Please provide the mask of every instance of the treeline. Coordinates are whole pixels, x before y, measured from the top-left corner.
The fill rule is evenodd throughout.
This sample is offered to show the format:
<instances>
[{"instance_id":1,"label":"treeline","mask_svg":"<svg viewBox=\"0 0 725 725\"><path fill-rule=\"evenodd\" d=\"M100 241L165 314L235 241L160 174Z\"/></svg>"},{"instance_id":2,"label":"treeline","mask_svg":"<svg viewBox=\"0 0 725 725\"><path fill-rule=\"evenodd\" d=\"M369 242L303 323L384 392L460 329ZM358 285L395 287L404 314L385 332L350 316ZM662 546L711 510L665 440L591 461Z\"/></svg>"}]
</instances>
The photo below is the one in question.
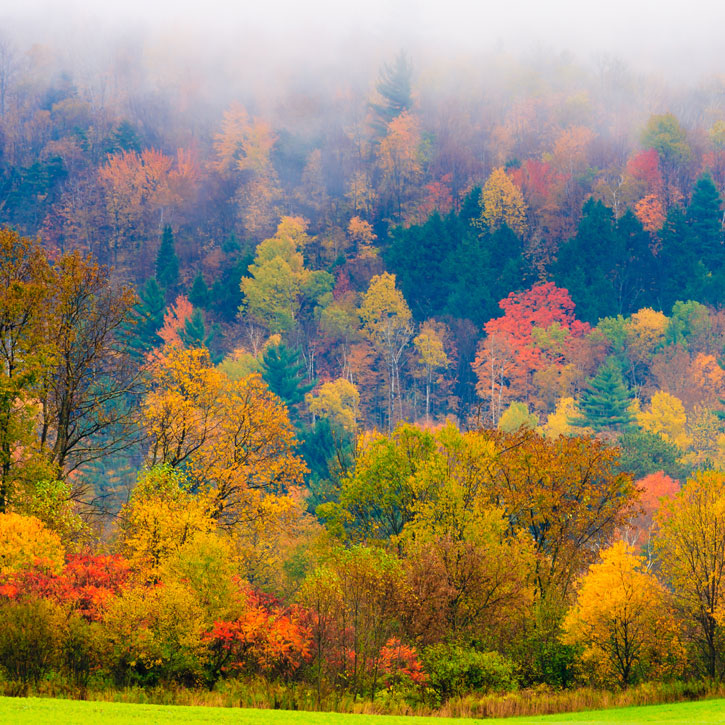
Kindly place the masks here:
<instances>
[{"instance_id":1,"label":"treeline","mask_svg":"<svg viewBox=\"0 0 725 725\"><path fill-rule=\"evenodd\" d=\"M704 351L718 333L718 314L697 303L680 304L671 319L651 310L603 320L594 328L576 319L567 291L546 282L502 301L503 316L490 321L476 367L483 401L502 414L494 427L482 418L476 426L397 424L387 435L361 426L358 389L344 378L312 390L292 352L280 339L262 340L259 353L214 362L204 336L195 338L192 306L179 302L161 329L163 345L143 350L137 328L146 322L130 290L113 285L106 269L73 251L50 259L38 243L4 230L0 327L2 356L2 497L0 501L0 684L7 692L50 691L78 695L124 687L273 687L290 707L334 707L341 692L379 708L439 708L451 700L533 688L628 687L636 684L717 681L724 673L725 474L717 470L723 437L714 408L703 408L695 429L675 395L658 391L644 408L627 396L626 378L643 390L656 375L656 360L682 359L711 377L685 376L693 396L714 394L710 384L719 367ZM360 323L389 365L389 419L403 414L398 353L411 334L412 317L390 274L375 275L358 311ZM87 469L133 446L141 452L134 484L113 517L88 492ZM543 427L522 402L505 403L525 390L533 401L547 389L539 373L564 379L576 360L595 353L602 362L577 399L561 400ZM297 251L306 234L296 219L285 219L276 236L262 243L253 268L269 263L268 249L283 251L302 288L314 287ZM415 338L422 355L441 355L431 325ZM302 421L302 402L316 418L313 424Z\"/></svg>"}]
</instances>

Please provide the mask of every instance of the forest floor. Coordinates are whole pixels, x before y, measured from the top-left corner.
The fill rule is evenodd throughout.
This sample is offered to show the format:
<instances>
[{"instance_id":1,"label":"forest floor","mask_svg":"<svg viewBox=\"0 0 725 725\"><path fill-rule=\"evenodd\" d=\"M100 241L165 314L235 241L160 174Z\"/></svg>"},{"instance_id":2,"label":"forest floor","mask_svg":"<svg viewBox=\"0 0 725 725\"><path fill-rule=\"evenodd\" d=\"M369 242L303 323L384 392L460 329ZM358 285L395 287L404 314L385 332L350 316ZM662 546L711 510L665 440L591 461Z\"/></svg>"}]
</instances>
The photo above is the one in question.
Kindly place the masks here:
<instances>
[{"instance_id":1,"label":"forest floor","mask_svg":"<svg viewBox=\"0 0 725 725\"><path fill-rule=\"evenodd\" d=\"M368 715L229 708L147 705L92 701L79 701L45 698L14 698L0 697L0 723L72 725L93 725L97 723L142 723L152 725L170 723L234 723L238 725L328 725L413 725L445 723L462 723L462 719ZM725 723L725 699L625 708L554 715L503 719L465 719L465 723L521 725L568 723L576 722L581 724L662 722L667 723Z\"/></svg>"}]
</instances>

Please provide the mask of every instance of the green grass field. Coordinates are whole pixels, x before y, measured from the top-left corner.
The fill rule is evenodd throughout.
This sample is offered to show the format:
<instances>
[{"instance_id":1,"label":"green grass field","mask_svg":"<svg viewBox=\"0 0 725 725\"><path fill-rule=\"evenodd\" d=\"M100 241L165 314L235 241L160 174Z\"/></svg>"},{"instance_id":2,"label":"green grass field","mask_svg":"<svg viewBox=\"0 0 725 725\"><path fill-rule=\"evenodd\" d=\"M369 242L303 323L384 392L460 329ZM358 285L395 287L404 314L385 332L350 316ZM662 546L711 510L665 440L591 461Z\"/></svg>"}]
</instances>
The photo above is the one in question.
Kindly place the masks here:
<instances>
[{"instance_id":1,"label":"green grass field","mask_svg":"<svg viewBox=\"0 0 725 725\"><path fill-rule=\"evenodd\" d=\"M666 723L725 723L725 699L675 704L628 708L545 716L505 719L461 719L338 714L223 708L145 705L35 698L4 698L0 699L0 723L16 724L93 725L97 723L142 723L151 725L171 723L234 723L238 725L314 725L422 725L484 723L488 725L503 723L510 725L531 725L535 723L577 723L593 725L616 722L621 723L661 722Z\"/></svg>"}]
</instances>

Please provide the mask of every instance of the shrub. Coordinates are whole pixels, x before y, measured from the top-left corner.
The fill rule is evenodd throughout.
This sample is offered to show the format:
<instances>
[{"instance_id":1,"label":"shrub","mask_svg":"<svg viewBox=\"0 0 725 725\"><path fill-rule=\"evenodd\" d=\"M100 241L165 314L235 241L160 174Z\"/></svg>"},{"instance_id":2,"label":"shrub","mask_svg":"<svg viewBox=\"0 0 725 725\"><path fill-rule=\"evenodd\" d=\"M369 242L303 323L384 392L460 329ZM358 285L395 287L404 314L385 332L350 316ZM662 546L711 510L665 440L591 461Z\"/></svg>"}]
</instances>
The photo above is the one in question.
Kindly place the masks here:
<instances>
[{"instance_id":1,"label":"shrub","mask_svg":"<svg viewBox=\"0 0 725 725\"><path fill-rule=\"evenodd\" d=\"M516 689L517 683L514 673L514 664L497 652L483 652L457 645L437 644L425 649L422 657L424 670L428 675L429 685L439 703L452 697L474 692L480 693L501 692Z\"/></svg>"},{"instance_id":2,"label":"shrub","mask_svg":"<svg viewBox=\"0 0 725 725\"><path fill-rule=\"evenodd\" d=\"M0 666L8 678L26 685L37 682L49 671L56 661L62 630L62 617L59 609L48 601L40 599L27 599L19 601L6 601L0 604Z\"/></svg>"}]
</instances>

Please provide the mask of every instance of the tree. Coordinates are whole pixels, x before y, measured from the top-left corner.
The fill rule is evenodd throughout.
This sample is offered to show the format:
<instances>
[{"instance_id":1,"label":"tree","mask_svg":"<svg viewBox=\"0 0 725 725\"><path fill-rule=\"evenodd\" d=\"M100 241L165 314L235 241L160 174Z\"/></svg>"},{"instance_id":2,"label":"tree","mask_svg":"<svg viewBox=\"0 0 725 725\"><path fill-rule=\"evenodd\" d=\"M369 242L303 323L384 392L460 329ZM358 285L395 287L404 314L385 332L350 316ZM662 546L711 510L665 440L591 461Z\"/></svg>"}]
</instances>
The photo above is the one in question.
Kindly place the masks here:
<instances>
[{"instance_id":1,"label":"tree","mask_svg":"<svg viewBox=\"0 0 725 725\"><path fill-rule=\"evenodd\" d=\"M400 423L389 436L373 435L359 442L354 471L349 472L342 480L338 503L324 504L319 510L320 515L327 520L329 528L341 535L346 535L354 541L386 541L400 535L404 527L414 516L416 500L421 493L416 484L416 478L433 459L436 442L433 434L408 424Z\"/></svg>"},{"instance_id":2,"label":"tree","mask_svg":"<svg viewBox=\"0 0 725 725\"><path fill-rule=\"evenodd\" d=\"M192 493L190 482L186 480L182 472L169 466L160 466L147 470L141 474L128 502L120 512L120 551L140 576L150 581L158 581L162 565L184 545L199 535L213 530L216 526L213 518L214 500L208 495Z\"/></svg>"},{"instance_id":3,"label":"tree","mask_svg":"<svg viewBox=\"0 0 725 725\"><path fill-rule=\"evenodd\" d=\"M119 345L119 338L136 301L135 293L128 287L119 287L111 280L109 269L98 265L92 258L84 258L76 251L60 258L54 266L53 365L45 371L41 387L42 413L40 444L58 470L66 475L86 463L127 447L137 436L133 398L138 391L140 371L129 352Z\"/></svg>"},{"instance_id":4,"label":"tree","mask_svg":"<svg viewBox=\"0 0 725 725\"><path fill-rule=\"evenodd\" d=\"M206 308L210 305L210 292L208 287L201 272L199 270L194 278L193 284L189 294L189 300L195 307Z\"/></svg>"},{"instance_id":5,"label":"tree","mask_svg":"<svg viewBox=\"0 0 725 725\"><path fill-rule=\"evenodd\" d=\"M620 541L600 553L600 558L582 579L575 604L568 613L564 622L565 641L584 645L584 659L589 662L604 681L613 680L622 687L627 687L644 678L654 670L675 670L682 656L677 638L677 631L667 609L666 593L655 577L648 571L645 559L637 555L631 546Z\"/></svg>"},{"instance_id":6,"label":"tree","mask_svg":"<svg viewBox=\"0 0 725 725\"><path fill-rule=\"evenodd\" d=\"M268 123L258 118L250 118L246 110L235 103L224 114L220 132L215 136L214 145L217 156L216 167L219 172L237 183L236 199L238 206L238 212L247 233L256 237L270 231L276 214L275 206L281 195L278 177L272 161L272 152L278 139Z\"/></svg>"},{"instance_id":7,"label":"tree","mask_svg":"<svg viewBox=\"0 0 725 725\"><path fill-rule=\"evenodd\" d=\"M699 652L704 673L713 679L722 674L724 634L722 623L722 613L725 606L725 473L706 471L697 474L685 484L678 494L662 505L657 517L659 530L655 539L655 549L666 581L672 588L675 598L692 630L692 635Z\"/></svg>"},{"instance_id":8,"label":"tree","mask_svg":"<svg viewBox=\"0 0 725 725\"><path fill-rule=\"evenodd\" d=\"M489 431L479 434L495 443L498 454L489 474L489 496L502 507L513 531L524 530L532 536L537 557L536 570L536 587L540 598L564 601L575 579L594 558L596 550L610 541L615 530L623 525L631 515L631 502L637 496L631 477L618 471L618 451L599 440L574 436L548 439L530 430L522 429L512 434Z\"/></svg>"},{"instance_id":9,"label":"tree","mask_svg":"<svg viewBox=\"0 0 725 725\"><path fill-rule=\"evenodd\" d=\"M214 500L214 517L231 528L240 522L252 523L302 483L305 465L294 451L296 442L286 409L257 374L233 382L220 370L211 366L208 350L201 348L187 350L172 347L153 367L150 387L143 401L142 416L150 441L150 464L164 464L185 470L196 490L212 492Z\"/></svg>"},{"instance_id":10,"label":"tree","mask_svg":"<svg viewBox=\"0 0 725 725\"><path fill-rule=\"evenodd\" d=\"M613 358L609 358L602 364L594 377L589 380L579 402L580 416L572 420L572 424L581 427L588 427L597 432L608 430L625 431L630 427L633 417L629 409L631 402L622 377L620 365Z\"/></svg>"},{"instance_id":11,"label":"tree","mask_svg":"<svg viewBox=\"0 0 725 725\"><path fill-rule=\"evenodd\" d=\"M0 578L5 579L26 569L36 568L57 573L62 569L65 551L58 535L46 527L37 517L25 516L15 513L0 513Z\"/></svg>"},{"instance_id":12,"label":"tree","mask_svg":"<svg viewBox=\"0 0 725 725\"><path fill-rule=\"evenodd\" d=\"M402 52L397 55L392 66L387 64L383 66L376 84L376 89L381 101L370 104L377 117L374 122L374 126L380 135L384 134L390 122L403 113L410 110L412 103L411 85L412 71L412 66L406 54Z\"/></svg>"},{"instance_id":13,"label":"tree","mask_svg":"<svg viewBox=\"0 0 725 725\"><path fill-rule=\"evenodd\" d=\"M686 217L690 233L691 253L704 264L707 270L713 273L719 272L723 266L722 259L724 238L722 223L722 199L710 175L702 174L697 180L693 188L691 199L686 212ZM712 302L719 302L719 296L713 298Z\"/></svg>"},{"instance_id":14,"label":"tree","mask_svg":"<svg viewBox=\"0 0 725 725\"><path fill-rule=\"evenodd\" d=\"M534 429L538 428L539 421L536 415L529 412L528 407L525 403L516 402L512 402L499 418L497 427L504 432L511 433L523 428Z\"/></svg>"},{"instance_id":15,"label":"tree","mask_svg":"<svg viewBox=\"0 0 725 725\"><path fill-rule=\"evenodd\" d=\"M520 189L514 184L503 168L497 168L492 172L482 190L480 199L481 215L479 222L483 229L493 232L501 226L506 225L520 237L525 236L527 229L527 224L526 220L527 208Z\"/></svg>"},{"instance_id":16,"label":"tree","mask_svg":"<svg viewBox=\"0 0 725 725\"><path fill-rule=\"evenodd\" d=\"M413 343L420 356L418 363L423 367L425 377L426 395L426 403L425 414L426 422L430 423L430 398L434 372L440 369L445 369L450 363L444 348L444 337L446 329L443 324L429 321L422 326L418 335L414 338Z\"/></svg>"},{"instance_id":17,"label":"tree","mask_svg":"<svg viewBox=\"0 0 725 725\"><path fill-rule=\"evenodd\" d=\"M681 449L687 447L691 440L686 431L687 421L684 406L678 398L664 391L657 391L652 397L649 408L636 414L637 423L643 430L660 436L669 443Z\"/></svg>"},{"instance_id":18,"label":"tree","mask_svg":"<svg viewBox=\"0 0 725 725\"><path fill-rule=\"evenodd\" d=\"M305 366L298 352L281 343L274 346L268 346L265 350L262 357L261 370L262 377L269 387L270 391L276 395L287 407L292 415L298 416L298 407L315 385L316 381L305 381Z\"/></svg>"},{"instance_id":19,"label":"tree","mask_svg":"<svg viewBox=\"0 0 725 725\"><path fill-rule=\"evenodd\" d=\"M245 296L240 311L266 327L273 333L286 333L296 325L304 302L312 310L331 301L331 291L334 285L334 279L328 272L305 270L302 252L314 239L307 234L307 222L299 217L283 217L274 236L265 240L258 245L254 261L249 267L250 277L244 277L241 281L241 290Z\"/></svg>"},{"instance_id":20,"label":"tree","mask_svg":"<svg viewBox=\"0 0 725 725\"><path fill-rule=\"evenodd\" d=\"M154 277L148 279L138 294L138 300L130 312L128 321L123 327L127 344L139 358L144 359L160 342L158 333L164 322L165 303L163 291Z\"/></svg>"},{"instance_id":21,"label":"tree","mask_svg":"<svg viewBox=\"0 0 725 725\"><path fill-rule=\"evenodd\" d=\"M650 116L642 135L642 144L645 149L653 149L658 153L663 179L665 204L669 208L673 200L673 193L677 191L673 186L675 182L677 173L690 158L692 154L687 138L686 132L674 115L670 113Z\"/></svg>"},{"instance_id":22,"label":"tree","mask_svg":"<svg viewBox=\"0 0 725 725\"><path fill-rule=\"evenodd\" d=\"M327 418L339 425L350 434L356 434L358 424L360 395L356 386L345 378L338 378L337 380L325 383L321 385L316 395L307 394L308 408L314 415Z\"/></svg>"},{"instance_id":23,"label":"tree","mask_svg":"<svg viewBox=\"0 0 725 725\"><path fill-rule=\"evenodd\" d=\"M216 339L220 336L219 326L215 324L211 326L208 330L205 321L205 317L200 309L195 307L190 317L186 318L183 329L179 330L178 334L181 341L187 348L204 347L210 351L210 356L214 364L218 364L221 360L221 355L217 353L213 344Z\"/></svg>"},{"instance_id":24,"label":"tree","mask_svg":"<svg viewBox=\"0 0 725 725\"><path fill-rule=\"evenodd\" d=\"M395 405L397 396L400 406L397 419L402 418L402 405L400 385L400 363L403 352L412 335L411 313L403 296L396 288L394 275L384 273L372 278L368 290L365 294L360 309L360 315L364 334L383 355L387 364L389 388L388 407L388 425L391 432L396 418Z\"/></svg>"},{"instance_id":25,"label":"tree","mask_svg":"<svg viewBox=\"0 0 725 725\"><path fill-rule=\"evenodd\" d=\"M15 487L24 482L34 467L33 420L37 412L28 403L37 398L38 384L44 372L52 362L52 345L48 335L46 314L52 298L52 273L42 249L38 243L22 237L8 228L0 229L0 382L0 513L4 513L15 494Z\"/></svg>"},{"instance_id":26,"label":"tree","mask_svg":"<svg viewBox=\"0 0 725 725\"><path fill-rule=\"evenodd\" d=\"M399 223L404 220L404 208L422 174L421 136L420 121L407 110L394 118L388 125L386 134L380 142L377 152L379 166L382 174L381 186L387 193L392 205L392 218Z\"/></svg>"},{"instance_id":27,"label":"tree","mask_svg":"<svg viewBox=\"0 0 725 725\"><path fill-rule=\"evenodd\" d=\"M574 304L566 289L557 288L553 283L539 283L520 293L512 293L498 303L505 314L486 323L485 330L488 337L477 354L474 366L479 381L477 389L480 395L493 401L492 392L501 399L502 386L493 384L496 378L490 364L494 347L499 350L496 360L502 362L506 357L505 386L511 396L525 401L529 399L535 372L548 367L561 368L572 345L589 330L589 326L577 320L574 314ZM497 416L502 412L499 406Z\"/></svg>"},{"instance_id":28,"label":"tree","mask_svg":"<svg viewBox=\"0 0 725 725\"><path fill-rule=\"evenodd\" d=\"M175 251L174 236L170 225L165 225L162 236L156 259L156 278L158 282L166 291L167 295L172 294L178 282L179 276L179 262Z\"/></svg>"}]
</instances>

